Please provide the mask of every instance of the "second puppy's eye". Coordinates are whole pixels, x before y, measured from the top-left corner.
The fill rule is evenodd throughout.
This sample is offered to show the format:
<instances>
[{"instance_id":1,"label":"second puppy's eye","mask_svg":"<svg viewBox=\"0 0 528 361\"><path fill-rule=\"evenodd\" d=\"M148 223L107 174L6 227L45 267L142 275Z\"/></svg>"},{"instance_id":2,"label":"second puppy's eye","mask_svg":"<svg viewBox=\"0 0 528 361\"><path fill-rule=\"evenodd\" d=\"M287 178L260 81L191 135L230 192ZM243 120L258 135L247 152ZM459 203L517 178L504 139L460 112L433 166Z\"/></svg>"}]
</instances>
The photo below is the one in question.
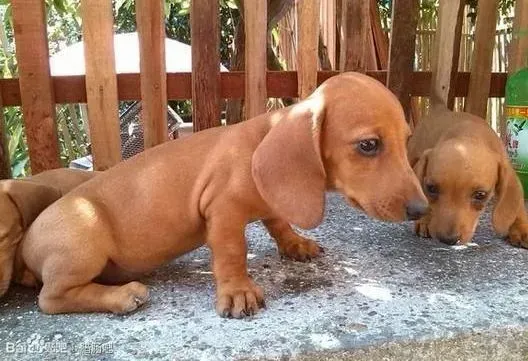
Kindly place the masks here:
<instances>
[{"instance_id":1,"label":"second puppy's eye","mask_svg":"<svg viewBox=\"0 0 528 361\"><path fill-rule=\"evenodd\" d=\"M357 143L357 148L360 153L366 156L373 156L377 155L380 149L380 140L375 138L371 138L373 139L368 139L362 140Z\"/></svg>"},{"instance_id":2,"label":"second puppy's eye","mask_svg":"<svg viewBox=\"0 0 528 361\"><path fill-rule=\"evenodd\" d=\"M438 196L440 191L438 186L437 185L432 183L429 183L425 185L425 189L429 196L436 197Z\"/></svg>"},{"instance_id":3,"label":"second puppy's eye","mask_svg":"<svg viewBox=\"0 0 528 361\"><path fill-rule=\"evenodd\" d=\"M488 193L484 191L475 191L472 195L473 200L478 202L482 202L486 200L488 195Z\"/></svg>"}]
</instances>

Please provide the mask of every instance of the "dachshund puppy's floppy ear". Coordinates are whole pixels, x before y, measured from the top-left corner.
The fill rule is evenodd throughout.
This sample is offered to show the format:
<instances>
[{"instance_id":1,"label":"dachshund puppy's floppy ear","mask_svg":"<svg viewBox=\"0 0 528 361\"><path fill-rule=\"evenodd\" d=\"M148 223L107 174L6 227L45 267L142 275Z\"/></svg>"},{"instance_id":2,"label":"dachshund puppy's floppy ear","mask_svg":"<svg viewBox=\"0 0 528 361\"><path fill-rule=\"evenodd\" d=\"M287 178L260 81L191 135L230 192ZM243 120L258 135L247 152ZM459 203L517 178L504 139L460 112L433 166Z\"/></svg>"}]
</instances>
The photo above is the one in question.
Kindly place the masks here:
<instances>
[{"instance_id":1,"label":"dachshund puppy's floppy ear","mask_svg":"<svg viewBox=\"0 0 528 361\"><path fill-rule=\"evenodd\" d=\"M422 183L423 185L423 181L427 167L428 159L431 149L428 149L423 152L418 160L412 165L414 172L418 179L421 185Z\"/></svg>"},{"instance_id":2,"label":"dachshund puppy's floppy ear","mask_svg":"<svg viewBox=\"0 0 528 361\"><path fill-rule=\"evenodd\" d=\"M308 99L292 107L289 111L277 124L273 126L255 151L252 158L252 174L258 190L263 198L276 214L290 223L306 229L315 227L322 221L324 210L325 173L321 155L321 129L324 116L324 110L322 105L318 105L315 99Z\"/></svg>"},{"instance_id":3,"label":"dachshund puppy's floppy ear","mask_svg":"<svg viewBox=\"0 0 528 361\"><path fill-rule=\"evenodd\" d=\"M496 232L502 235L507 234L509 229L514 222L519 213L520 207L524 207L523 192L521 184L513 168L507 159L503 159L499 162L498 179L495 190L496 194L496 203L493 211L492 220L493 225Z\"/></svg>"},{"instance_id":4,"label":"dachshund puppy's floppy ear","mask_svg":"<svg viewBox=\"0 0 528 361\"><path fill-rule=\"evenodd\" d=\"M23 228L26 229L43 210L52 203L61 197L60 191L52 187L24 180L6 180L2 188L15 204L20 214Z\"/></svg>"}]
</instances>

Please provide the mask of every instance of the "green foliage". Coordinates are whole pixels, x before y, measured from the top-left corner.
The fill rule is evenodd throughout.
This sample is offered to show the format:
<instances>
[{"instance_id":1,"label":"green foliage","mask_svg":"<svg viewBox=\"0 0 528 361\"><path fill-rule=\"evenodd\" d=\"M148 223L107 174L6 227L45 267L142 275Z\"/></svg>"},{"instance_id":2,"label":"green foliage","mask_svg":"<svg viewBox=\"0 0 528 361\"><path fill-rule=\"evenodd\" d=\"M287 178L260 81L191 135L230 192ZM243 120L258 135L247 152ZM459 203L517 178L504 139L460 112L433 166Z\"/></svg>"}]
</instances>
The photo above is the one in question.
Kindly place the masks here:
<instances>
[{"instance_id":1,"label":"green foliage","mask_svg":"<svg viewBox=\"0 0 528 361\"><path fill-rule=\"evenodd\" d=\"M28 151L25 139L24 126L23 122L21 120L21 111L20 107L11 107L3 109L6 123L5 125L8 132L8 150L10 158L11 169L13 177L21 177L27 175L29 163L29 158Z\"/></svg>"}]
</instances>

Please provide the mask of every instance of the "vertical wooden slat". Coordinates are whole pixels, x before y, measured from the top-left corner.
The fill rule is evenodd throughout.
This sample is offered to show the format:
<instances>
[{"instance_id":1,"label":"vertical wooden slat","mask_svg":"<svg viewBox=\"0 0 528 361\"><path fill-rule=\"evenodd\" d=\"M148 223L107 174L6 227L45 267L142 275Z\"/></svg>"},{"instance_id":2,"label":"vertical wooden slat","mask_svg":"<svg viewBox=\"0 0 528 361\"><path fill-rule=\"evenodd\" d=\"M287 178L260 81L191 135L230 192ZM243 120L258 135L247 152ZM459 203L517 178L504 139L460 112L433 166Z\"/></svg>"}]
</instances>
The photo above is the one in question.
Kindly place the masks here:
<instances>
[{"instance_id":1,"label":"vertical wooden slat","mask_svg":"<svg viewBox=\"0 0 528 361\"><path fill-rule=\"evenodd\" d=\"M298 36L297 66L298 72L298 83L300 100L306 98L314 91L317 86L318 52L319 28L319 13L320 7L319 0L304 0L298 4L298 17L299 21Z\"/></svg>"},{"instance_id":2,"label":"vertical wooden slat","mask_svg":"<svg viewBox=\"0 0 528 361\"><path fill-rule=\"evenodd\" d=\"M499 0L488 0L479 3L474 41L475 45L472 55L472 64L469 85L468 95L465 102L465 111L481 117L486 118L491 76L493 53L495 42L495 33L497 20Z\"/></svg>"},{"instance_id":3,"label":"vertical wooden slat","mask_svg":"<svg viewBox=\"0 0 528 361\"><path fill-rule=\"evenodd\" d=\"M40 0L19 0L11 2L12 6L13 23L16 46L16 52L19 70L19 77L26 136L29 150L31 168L33 175L45 170L61 167L55 118L55 109L53 87L50 76L49 55L46 26L45 3Z\"/></svg>"},{"instance_id":4,"label":"vertical wooden slat","mask_svg":"<svg viewBox=\"0 0 528 361\"><path fill-rule=\"evenodd\" d=\"M509 61L508 72L510 73L515 72L523 67L527 66L528 50L528 1L524 0L516 0L515 15L513 26L513 36L509 51Z\"/></svg>"},{"instance_id":5,"label":"vertical wooden slat","mask_svg":"<svg viewBox=\"0 0 528 361\"><path fill-rule=\"evenodd\" d=\"M434 48L435 54L432 59L432 72L431 95L438 101L444 102L451 110L454 104L454 91L456 87L460 49L461 33L463 21L464 0L441 0L439 6L439 16Z\"/></svg>"},{"instance_id":6,"label":"vertical wooden slat","mask_svg":"<svg viewBox=\"0 0 528 361\"><path fill-rule=\"evenodd\" d=\"M142 121L144 132L144 144L146 149L168 140L167 121L167 99L165 51L164 0L136 0L136 14L140 51L141 88L142 108Z\"/></svg>"},{"instance_id":7,"label":"vertical wooden slat","mask_svg":"<svg viewBox=\"0 0 528 361\"><path fill-rule=\"evenodd\" d=\"M414 67L414 62L417 24L418 20L419 0L393 0L392 25L390 44L387 86L398 98L404 109L406 118L409 119L411 112L411 97L412 75Z\"/></svg>"},{"instance_id":8,"label":"vertical wooden slat","mask_svg":"<svg viewBox=\"0 0 528 361\"><path fill-rule=\"evenodd\" d=\"M246 75L245 80L245 102L246 118L251 118L260 114L266 112L267 86L266 87L267 57L266 53L267 45L267 0L254 0L247 2L244 8L245 32L246 38L245 60L245 71Z\"/></svg>"},{"instance_id":9,"label":"vertical wooden slat","mask_svg":"<svg viewBox=\"0 0 528 361\"><path fill-rule=\"evenodd\" d=\"M368 34L367 39L367 47L366 58L367 70L378 70L377 59L376 48L374 36L374 35L371 29ZM370 28L372 29L372 19L370 18L369 20L370 24Z\"/></svg>"},{"instance_id":10,"label":"vertical wooden slat","mask_svg":"<svg viewBox=\"0 0 528 361\"><path fill-rule=\"evenodd\" d=\"M336 24L336 0L321 0L321 11L320 16L321 34L324 46L326 47L326 49L330 63L332 69L336 69Z\"/></svg>"},{"instance_id":11,"label":"vertical wooden slat","mask_svg":"<svg viewBox=\"0 0 528 361\"><path fill-rule=\"evenodd\" d=\"M103 170L110 168L121 160L121 149L119 129L117 85L113 36L113 21L112 2L107 0L81 0L82 22L86 71L86 84L88 112L94 169Z\"/></svg>"},{"instance_id":12,"label":"vertical wooden slat","mask_svg":"<svg viewBox=\"0 0 528 361\"><path fill-rule=\"evenodd\" d=\"M219 36L219 5L217 1L205 0L191 0L191 34L192 56L192 96L193 118L193 128L195 132L220 125L220 77Z\"/></svg>"},{"instance_id":13,"label":"vertical wooden slat","mask_svg":"<svg viewBox=\"0 0 528 361\"><path fill-rule=\"evenodd\" d=\"M377 0L371 0L370 5L370 11L371 25L374 42L376 48L376 52L378 63L378 69L380 70L387 69L388 64L389 50L389 40L386 33L383 30Z\"/></svg>"},{"instance_id":14,"label":"vertical wooden slat","mask_svg":"<svg viewBox=\"0 0 528 361\"><path fill-rule=\"evenodd\" d=\"M0 87L0 179L7 179L11 178L10 156L9 156L6 130L6 126L4 116L4 111L2 103L2 92Z\"/></svg>"},{"instance_id":15,"label":"vertical wooden slat","mask_svg":"<svg viewBox=\"0 0 528 361\"><path fill-rule=\"evenodd\" d=\"M354 71L365 72L367 69L367 58L369 50L370 22L370 8L369 4L370 0L342 0L342 11L340 49L340 67L341 71Z\"/></svg>"}]
</instances>

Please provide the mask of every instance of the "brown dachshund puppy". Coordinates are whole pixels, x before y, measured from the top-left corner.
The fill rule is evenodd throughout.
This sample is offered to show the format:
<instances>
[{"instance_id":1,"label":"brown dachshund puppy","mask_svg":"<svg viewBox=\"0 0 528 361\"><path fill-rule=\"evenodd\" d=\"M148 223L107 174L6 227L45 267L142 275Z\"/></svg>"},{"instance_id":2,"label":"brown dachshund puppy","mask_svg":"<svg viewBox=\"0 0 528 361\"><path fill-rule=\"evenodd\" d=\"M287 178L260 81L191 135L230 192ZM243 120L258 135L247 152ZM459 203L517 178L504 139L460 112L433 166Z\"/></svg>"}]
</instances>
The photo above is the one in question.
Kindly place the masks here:
<instances>
[{"instance_id":1,"label":"brown dachshund puppy","mask_svg":"<svg viewBox=\"0 0 528 361\"><path fill-rule=\"evenodd\" d=\"M28 286L35 284L35 279L25 268L21 259L16 254L25 231L33 221L45 208L78 185L92 178L98 172L89 172L71 169L56 169L54 170L46 171L29 178L14 180L6 180L0 181L0 297L6 292L12 280Z\"/></svg>"},{"instance_id":2,"label":"brown dachshund puppy","mask_svg":"<svg viewBox=\"0 0 528 361\"><path fill-rule=\"evenodd\" d=\"M347 73L328 79L307 99L295 105L234 125L206 130L185 138L164 143L119 164L74 190L46 209L32 224L23 243L23 258L29 268L43 283L38 306L47 313L86 312L128 313L147 301L148 288L132 279L205 244L210 247L217 294L216 309L221 316L238 318L257 312L263 301L263 291L248 276L245 227L251 221L262 220L284 255L300 260L318 256L321 250L316 243L295 233L289 224L307 228L316 227L323 219L326 189L341 191L357 207L374 217L392 221L420 218L427 209L426 199L408 162L405 144L410 132L398 101L381 83L364 75Z\"/></svg>"},{"instance_id":3,"label":"brown dachshund puppy","mask_svg":"<svg viewBox=\"0 0 528 361\"><path fill-rule=\"evenodd\" d=\"M493 225L497 233L508 236L510 242L514 245L528 247L528 219L525 211L522 187L508 159L502 143L494 131L490 128L485 120L467 113L451 111L439 103L434 103L429 116L420 121L408 143L409 160L423 186L424 191L430 202L430 213L415 223L417 234L424 237L434 237L447 244L466 243L470 241L475 231L479 217L489 200L495 195L495 203L492 218Z\"/></svg>"}]
</instances>

